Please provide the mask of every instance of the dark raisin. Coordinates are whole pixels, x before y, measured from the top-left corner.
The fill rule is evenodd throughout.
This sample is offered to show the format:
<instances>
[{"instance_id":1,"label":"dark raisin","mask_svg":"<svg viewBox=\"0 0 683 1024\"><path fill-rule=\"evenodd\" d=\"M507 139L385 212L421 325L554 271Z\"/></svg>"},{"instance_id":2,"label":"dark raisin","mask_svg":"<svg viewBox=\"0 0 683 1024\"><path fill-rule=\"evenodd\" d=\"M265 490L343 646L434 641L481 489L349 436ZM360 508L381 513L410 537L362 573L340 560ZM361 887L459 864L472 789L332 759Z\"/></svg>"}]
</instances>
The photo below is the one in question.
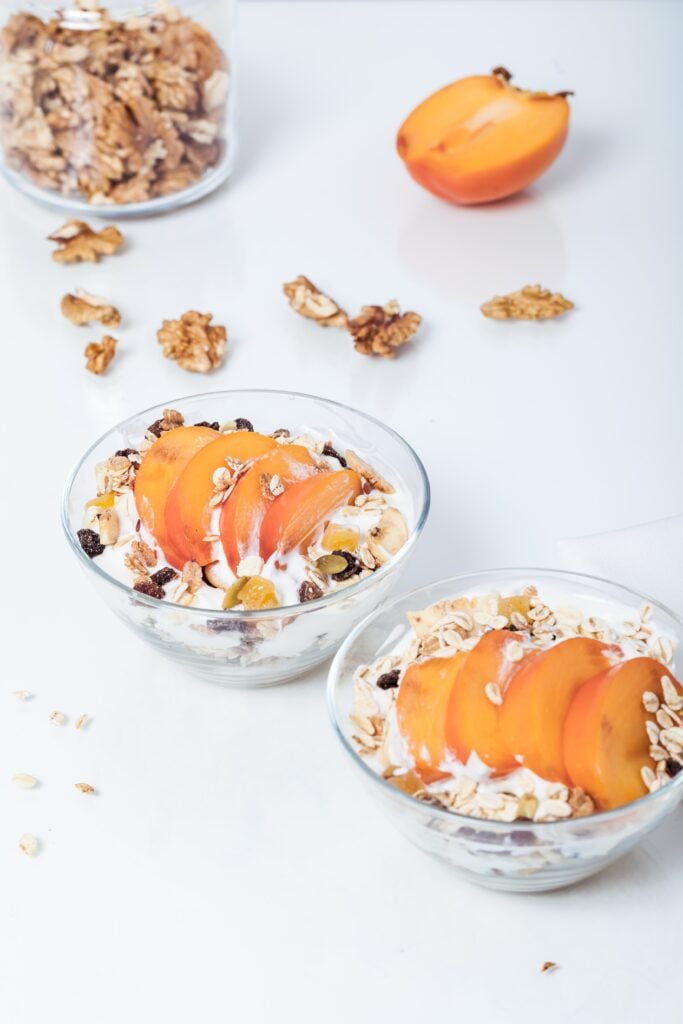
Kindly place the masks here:
<instances>
[{"instance_id":1,"label":"dark raisin","mask_svg":"<svg viewBox=\"0 0 683 1024\"><path fill-rule=\"evenodd\" d=\"M80 545L88 557L92 559L102 554L105 546L101 544L98 534L94 531L89 529L79 529L77 533Z\"/></svg>"},{"instance_id":2,"label":"dark raisin","mask_svg":"<svg viewBox=\"0 0 683 1024\"><path fill-rule=\"evenodd\" d=\"M159 438L164 431L164 429L162 425L163 421L162 419L158 419L151 424L147 427L147 431Z\"/></svg>"},{"instance_id":3,"label":"dark raisin","mask_svg":"<svg viewBox=\"0 0 683 1024\"><path fill-rule=\"evenodd\" d=\"M326 442L323 448L322 453L323 455L337 459L340 464L343 468L347 468L347 460L341 455L340 455L330 442Z\"/></svg>"},{"instance_id":4,"label":"dark raisin","mask_svg":"<svg viewBox=\"0 0 683 1024\"><path fill-rule=\"evenodd\" d=\"M252 432L255 430L252 424L248 419L244 418L237 418L235 421L235 426L237 430L244 430Z\"/></svg>"},{"instance_id":5,"label":"dark raisin","mask_svg":"<svg viewBox=\"0 0 683 1024\"><path fill-rule=\"evenodd\" d=\"M130 458L131 455L135 456L139 458L140 454L138 450L131 448L126 448L121 450L117 450L115 453L116 456L121 456L125 457Z\"/></svg>"},{"instance_id":6,"label":"dark raisin","mask_svg":"<svg viewBox=\"0 0 683 1024\"><path fill-rule=\"evenodd\" d=\"M378 679L376 684L380 689L385 690L396 688L398 685L399 677L400 673L398 669L394 669L381 675Z\"/></svg>"},{"instance_id":7,"label":"dark raisin","mask_svg":"<svg viewBox=\"0 0 683 1024\"><path fill-rule=\"evenodd\" d=\"M247 634L251 631L251 623L240 619L209 619L206 624L207 628L213 632L221 632L232 631Z\"/></svg>"},{"instance_id":8,"label":"dark raisin","mask_svg":"<svg viewBox=\"0 0 683 1024\"><path fill-rule=\"evenodd\" d=\"M200 427L204 427L218 431L219 429L219 423L216 421L211 422L205 421L201 421L193 425Z\"/></svg>"},{"instance_id":9,"label":"dark raisin","mask_svg":"<svg viewBox=\"0 0 683 1024\"><path fill-rule=\"evenodd\" d=\"M323 591L314 581L305 581L301 583L298 591L299 601L303 603L309 601L318 599L323 596Z\"/></svg>"},{"instance_id":10,"label":"dark raisin","mask_svg":"<svg viewBox=\"0 0 683 1024\"><path fill-rule=\"evenodd\" d=\"M138 592L157 599L162 599L165 595L163 588L151 579L146 579L140 580L134 584L134 589Z\"/></svg>"},{"instance_id":11,"label":"dark raisin","mask_svg":"<svg viewBox=\"0 0 683 1024\"><path fill-rule=\"evenodd\" d=\"M361 572L362 566L359 560L350 553L342 550L334 550L332 554L342 557L347 561L347 567L339 572L331 574L331 578L339 582L346 580Z\"/></svg>"},{"instance_id":12,"label":"dark raisin","mask_svg":"<svg viewBox=\"0 0 683 1024\"><path fill-rule=\"evenodd\" d=\"M141 520L138 518L136 522L135 531L137 533L139 533L141 529Z\"/></svg>"},{"instance_id":13,"label":"dark raisin","mask_svg":"<svg viewBox=\"0 0 683 1024\"><path fill-rule=\"evenodd\" d=\"M672 757L667 758L665 764L667 773L672 779L679 773L683 770L683 764L677 761Z\"/></svg>"},{"instance_id":14,"label":"dark raisin","mask_svg":"<svg viewBox=\"0 0 683 1024\"><path fill-rule=\"evenodd\" d=\"M178 576L177 571L170 567L163 567L151 575L151 580L160 587L162 587Z\"/></svg>"},{"instance_id":15,"label":"dark raisin","mask_svg":"<svg viewBox=\"0 0 683 1024\"><path fill-rule=\"evenodd\" d=\"M515 632L519 631L517 626L512 623L510 623L504 627L504 629L511 632Z\"/></svg>"}]
</instances>

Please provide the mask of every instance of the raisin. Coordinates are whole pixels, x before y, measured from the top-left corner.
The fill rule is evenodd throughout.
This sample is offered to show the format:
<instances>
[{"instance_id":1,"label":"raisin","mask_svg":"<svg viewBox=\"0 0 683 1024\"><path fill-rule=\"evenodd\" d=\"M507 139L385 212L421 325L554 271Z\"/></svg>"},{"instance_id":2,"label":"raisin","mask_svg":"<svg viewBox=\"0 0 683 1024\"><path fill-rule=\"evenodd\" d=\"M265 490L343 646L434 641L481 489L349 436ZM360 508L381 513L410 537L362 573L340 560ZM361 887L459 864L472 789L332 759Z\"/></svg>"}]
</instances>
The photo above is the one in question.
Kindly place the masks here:
<instances>
[{"instance_id":1,"label":"raisin","mask_svg":"<svg viewBox=\"0 0 683 1024\"><path fill-rule=\"evenodd\" d=\"M211 422L205 421L201 421L193 425L200 427L204 427L218 431L219 429L219 423L216 421Z\"/></svg>"},{"instance_id":2,"label":"raisin","mask_svg":"<svg viewBox=\"0 0 683 1024\"><path fill-rule=\"evenodd\" d=\"M251 633L251 623L241 619L209 619L206 624L207 628L213 632L239 632L245 634Z\"/></svg>"},{"instance_id":3,"label":"raisin","mask_svg":"<svg viewBox=\"0 0 683 1024\"><path fill-rule=\"evenodd\" d=\"M151 424L147 427L147 431L152 434L156 436L157 438L161 436L164 431L162 424L163 423L162 419L158 419Z\"/></svg>"},{"instance_id":4,"label":"raisin","mask_svg":"<svg viewBox=\"0 0 683 1024\"><path fill-rule=\"evenodd\" d=\"M139 458L140 454L138 450L131 448L124 448L126 449L117 450L115 453L116 456L120 456L128 458L132 455Z\"/></svg>"},{"instance_id":5,"label":"raisin","mask_svg":"<svg viewBox=\"0 0 683 1024\"><path fill-rule=\"evenodd\" d=\"M153 598L162 599L165 595L164 589L150 578L137 581L134 585L134 590Z\"/></svg>"},{"instance_id":6,"label":"raisin","mask_svg":"<svg viewBox=\"0 0 683 1024\"><path fill-rule=\"evenodd\" d=\"M673 779L677 774L683 770L683 764L677 761L674 758L668 757L665 762L667 774Z\"/></svg>"},{"instance_id":7,"label":"raisin","mask_svg":"<svg viewBox=\"0 0 683 1024\"><path fill-rule=\"evenodd\" d=\"M237 430L244 430L252 432L255 430L252 424L248 419L244 418L237 418L234 422Z\"/></svg>"},{"instance_id":8,"label":"raisin","mask_svg":"<svg viewBox=\"0 0 683 1024\"><path fill-rule=\"evenodd\" d=\"M314 581L305 581L301 583L298 591L299 601L303 603L309 601L318 599L323 596L323 591Z\"/></svg>"},{"instance_id":9,"label":"raisin","mask_svg":"<svg viewBox=\"0 0 683 1024\"><path fill-rule=\"evenodd\" d=\"M330 442L326 442L323 448L322 453L323 455L337 459L337 460L343 468L347 468L347 461L343 456L339 454Z\"/></svg>"},{"instance_id":10,"label":"raisin","mask_svg":"<svg viewBox=\"0 0 683 1024\"><path fill-rule=\"evenodd\" d=\"M345 559L347 563L347 567L339 572L332 574L331 578L339 582L346 580L361 572L362 566L359 560L349 552L341 550L335 550L332 554L337 555Z\"/></svg>"},{"instance_id":11,"label":"raisin","mask_svg":"<svg viewBox=\"0 0 683 1024\"><path fill-rule=\"evenodd\" d=\"M178 576L178 573L172 568L167 566L160 569L153 573L150 578L157 586L162 587Z\"/></svg>"},{"instance_id":12,"label":"raisin","mask_svg":"<svg viewBox=\"0 0 683 1024\"><path fill-rule=\"evenodd\" d=\"M281 428L274 431L271 436L274 438L285 437L290 437L290 431L285 428Z\"/></svg>"},{"instance_id":13,"label":"raisin","mask_svg":"<svg viewBox=\"0 0 683 1024\"><path fill-rule=\"evenodd\" d=\"M398 669L394 669L381 675L378 679L376 684L379 689L386 690L398 687L399 676L400 674Z\"/></svg>"},{"instance_id":14,"label":"raisin","mask_svg":"<svg viewBox=\"0 0 683 1024\"><path fill-rule=\"evenodd\" d=\"M102 554L105 546L101 544L98 534L94 531L90 529L79 529L77 534L80 545L88 557L92 559Z\"/></svg>"}]
</instances>

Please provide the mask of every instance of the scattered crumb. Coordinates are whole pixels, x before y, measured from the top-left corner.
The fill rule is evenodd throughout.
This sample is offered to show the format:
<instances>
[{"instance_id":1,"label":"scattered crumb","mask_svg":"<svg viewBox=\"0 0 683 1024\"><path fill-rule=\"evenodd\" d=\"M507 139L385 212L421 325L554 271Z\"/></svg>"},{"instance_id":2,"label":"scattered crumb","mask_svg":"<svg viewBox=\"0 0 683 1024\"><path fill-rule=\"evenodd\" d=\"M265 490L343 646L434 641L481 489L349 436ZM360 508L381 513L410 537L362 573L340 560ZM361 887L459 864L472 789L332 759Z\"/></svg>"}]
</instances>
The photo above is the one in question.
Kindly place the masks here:
<instances>
[{"instance_id":1,"label":"scattered crumb","mask_svg":"<svg viewBox=\"0 0 683 1024\"><path fill-rule=\"evenodd\" d=\"M12 782L21 788L28 789L34 788L37 784L38 780L32 775L25 773L16 773L12 778Z\"/></svg>"},{"instance_id":2,"label":"scattered crumb","mask_svg":"<svg viewBox=\"0 0 683 1024\"><path fill-rule=\"evenodd\" d=\"M78 730L85 728L89 720L89 716L86 714L81 714L77 719L75 723L75 728Z\"/></svg>"},{"instance_id":3,"label":"scattered crumb","mask_svg":"<svg viewBox=\"0 0 683 1024\"><path fill-rule=\"evenodd\" d=\"M547 961L542 964L541 973L547 973L552 971L558 968L558 964L552 961Z\"/></svg>"},{"instance_id":4,"label":"scattered crumb","mask_svg":"<svg viewBox=\"0 0 683 1024\"><path fill-rule=\"evenodd\" d=\"M20 850L27 856L32 856L37 853L39 846L38 839L32 834L27 833L22 835L18 844Z\"/></svg>"},{"instance_id":5,"label":"scattered crumb","mask_svg":"<svg viewBox=\"0 0 683 1024\"><path fill-rule=\"evenodd\" d=\"M75 783L75 787L81 792L85 794L91 794L95 793L94 787L88 783L84 782Z\"/></svg>"},{"instance_id":6,"label":"scattered crumb","mask_svg":"<svg viewBox=\"0 0 683 1024\"><path fill-rule=\"evenodd\" d=\"M50 713L49 718L52 723L60 726L64 724L66 720L66 716L62 712L58 711L54 711Z\"/></svg>"}]
</instances>

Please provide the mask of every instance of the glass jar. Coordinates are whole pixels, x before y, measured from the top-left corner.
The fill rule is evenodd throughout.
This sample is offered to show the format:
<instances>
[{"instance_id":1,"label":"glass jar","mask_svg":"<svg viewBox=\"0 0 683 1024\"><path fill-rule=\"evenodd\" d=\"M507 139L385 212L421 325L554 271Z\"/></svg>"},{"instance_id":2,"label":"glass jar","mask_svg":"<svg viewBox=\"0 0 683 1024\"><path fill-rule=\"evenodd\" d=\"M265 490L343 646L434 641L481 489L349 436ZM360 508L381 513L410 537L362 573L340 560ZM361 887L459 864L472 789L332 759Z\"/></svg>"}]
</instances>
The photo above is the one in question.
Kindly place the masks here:
<instances>
[{"instance_id":1,"label":"glass jar","mask_svg":"<svg viewBox=\"0 0 683 1024\"><path fill-rule=\"evenodd\" d=\"M177 7L165 2L131 4L129 0L110 0L106 8L97 0L73 0L71 7L49 0L20 0L10 5L3 1L4 24L0 34L0 146L3 172L23 193L72 211L116 217L154 212L186 204L210 192L228 177L233 158L231 65L233 34L233 0L179 0Z\"/></svg>"}]
</instances>

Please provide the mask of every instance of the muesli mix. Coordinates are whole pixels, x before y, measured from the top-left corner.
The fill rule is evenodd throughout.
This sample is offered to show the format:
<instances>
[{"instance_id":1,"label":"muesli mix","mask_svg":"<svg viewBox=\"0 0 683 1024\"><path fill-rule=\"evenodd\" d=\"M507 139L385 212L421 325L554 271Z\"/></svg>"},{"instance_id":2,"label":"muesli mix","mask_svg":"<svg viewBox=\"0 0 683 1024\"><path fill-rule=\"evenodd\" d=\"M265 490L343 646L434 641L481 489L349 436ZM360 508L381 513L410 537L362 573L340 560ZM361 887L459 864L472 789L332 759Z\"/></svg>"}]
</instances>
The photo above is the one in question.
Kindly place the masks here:
<instances>
[{"instance_id":1,"label":"muesli mix","mask_svg":"<svg viewBox=\"0 0 683 1024\"><path fill-rule=\"evenodd\" d=\"M597 615L566 604L563 595L544 599L533 584L507 597L492 593L446 599L409 616L410 631L394 652L356 670L350 718L354 745L369 765L395 787L421 801L465 815L489 820L545 822L579 817L620 806L663 786L683 769L683 690L672 674L674 648L670 639L655 632L651 608L645 604L634 618L624 608Z\"/></svg>"},{"instance_id":2,"label":"muesli mix","mask_svg":"<svg viewBox=\"0 0 683 1024\"><path fill-rule=\"evenodd\" d=\"M338 439L310 430L279 429L269 434L260 433L244 418L187 425L178 411L167 409L135 446L121 449L96 467L96 494L87 502L78 539L87 556L98 560L106 571L149 597L198 608L252 610L275 608L314 600L365 579L399 553L408 539L408 496Z\"/></svg>"}]
</instances>

